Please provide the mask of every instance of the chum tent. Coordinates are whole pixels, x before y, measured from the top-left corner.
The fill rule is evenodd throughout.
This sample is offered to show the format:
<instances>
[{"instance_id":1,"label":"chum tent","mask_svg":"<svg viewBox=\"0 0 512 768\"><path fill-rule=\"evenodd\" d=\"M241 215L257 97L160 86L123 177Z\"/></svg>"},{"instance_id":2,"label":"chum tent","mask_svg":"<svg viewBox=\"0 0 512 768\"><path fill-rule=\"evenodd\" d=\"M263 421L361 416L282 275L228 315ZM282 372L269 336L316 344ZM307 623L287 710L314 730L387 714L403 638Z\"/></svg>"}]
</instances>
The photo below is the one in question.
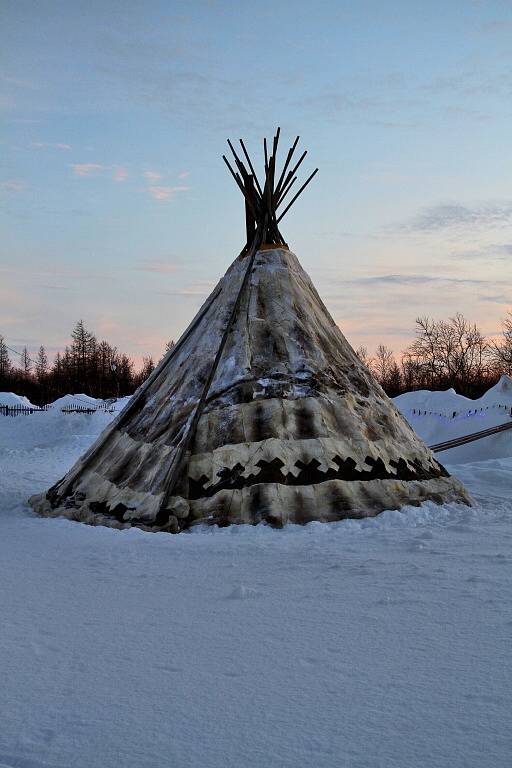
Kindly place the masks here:
<instances>
[{"instance_id":1,"label":"chum tent","mask_svg":"<svg viewBox=\"0 0 512 768\"><path fill-rule=\"evenodd\" d=\"M117 417L63 479L45 493L30 498L37 513L116 527L138 526L148 530L178 532L199 523L223 525L264 521L278 527L288 522L333 521L349 517L363 517L425 501L472 503L460 482L448 473L416 434L354 352L322 302L311 281L281 235L279 222L317 171L312 173L294 196L290 194L306 152L293 162L298 139L287 153L280 175L276 169L279 128L271 146L264 143L264 179L259 182L244 143L240 141L245 163L230 144L235 168L224 158L245 199L247 243L176 344Z\"/></svg>"}]
</instances>

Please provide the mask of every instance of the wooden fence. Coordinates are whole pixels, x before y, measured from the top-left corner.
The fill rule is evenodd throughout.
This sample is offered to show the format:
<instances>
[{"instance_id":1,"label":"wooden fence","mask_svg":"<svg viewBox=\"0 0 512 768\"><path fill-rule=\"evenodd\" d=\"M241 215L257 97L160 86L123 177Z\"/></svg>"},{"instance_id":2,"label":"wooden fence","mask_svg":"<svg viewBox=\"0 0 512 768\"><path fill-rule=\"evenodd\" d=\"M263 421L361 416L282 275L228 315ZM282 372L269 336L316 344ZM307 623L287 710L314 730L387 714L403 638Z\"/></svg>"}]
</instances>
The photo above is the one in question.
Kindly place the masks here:
<instances>
[{"instance_id":1,"label":"wooden fence","mask_svg":"<svg viewBox=\"0 0 512 768\"><path fill-rule=\"evenodd\" d=\"M0 405L0 414L6 416L28 415L33 413L47 411L50 406L34 407L20 405L10 406L4 405Z\"/></svg>"},{"instance_id":2,"label":"wooden fence","mask_svg":"<svg viewBox=\"0 0 512 768\"><path fill-rule=\"evenodd\" d=\"M97 411L102 411L106 413L113 413L115 410L111 404L102 404L95 406L86 406L74 405L66 406L60 411L67 414L74 413L82 413L91 414Z\"/></svg>"},{"instance_id":3,"label":"wooden fence","mask_svg":"<svg viewBox=\"0 0 512 768\"><path fill-rule=\"evenodd\" d=\"M19 405L12 406L0 405L0 415L7 416L29 415L40 412L45 412L52 409L52 405L46 405L39 407ZM102 411L106 413L114 413L115 410L112 403L104 403L94 406L70 405L60 409L62 413L67 414L76 413L87 414L91 414L97 411Z\"/></svg>"},{"instance_id":4,"label":"wooden fence","mask_svg":"<svg viewBox=\"0 0 512 768\"><path fill-rule=\"evenodd\" d=\"M459 411L441 412L434 411L415 408L411 409L408 409L407 413L412 416L436 416L445 419L454 419L460 416L464 418L479 415L484 415L491 409L497 409L502 410L505 414L509 413L512 417L512 406L508 404L493 404L493 405Z\"/></svg>"}]
</instances>

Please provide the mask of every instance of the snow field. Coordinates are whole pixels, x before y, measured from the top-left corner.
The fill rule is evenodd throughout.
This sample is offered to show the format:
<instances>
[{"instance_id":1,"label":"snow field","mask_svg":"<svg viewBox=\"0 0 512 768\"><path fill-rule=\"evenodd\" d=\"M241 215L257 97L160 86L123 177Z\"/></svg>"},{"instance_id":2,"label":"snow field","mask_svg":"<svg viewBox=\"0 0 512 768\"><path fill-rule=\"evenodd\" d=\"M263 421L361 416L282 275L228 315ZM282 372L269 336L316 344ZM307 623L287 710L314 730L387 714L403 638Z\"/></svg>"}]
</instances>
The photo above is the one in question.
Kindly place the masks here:
<instances>
[{"instance_id":1,"label":"snow field","mask_svg":"<svg viewBox=\"0 0 512 768\"><path fill-rule=\"evenodd\" d=\"M387 512L373 519L273 530L263 526L200 530L177 536L89 527L60 519L38 519L27 506L25 498L57 481L113 417L100 412L90 415L50 412L0 420L0 765L12 768L190 768L294 768L298 766L368 768L509 768L512 751L512 681L510 647L512 628L512 439L508 456L450 467L472 492L478 506L432 505Z\"/></svg>"}]
</instances>

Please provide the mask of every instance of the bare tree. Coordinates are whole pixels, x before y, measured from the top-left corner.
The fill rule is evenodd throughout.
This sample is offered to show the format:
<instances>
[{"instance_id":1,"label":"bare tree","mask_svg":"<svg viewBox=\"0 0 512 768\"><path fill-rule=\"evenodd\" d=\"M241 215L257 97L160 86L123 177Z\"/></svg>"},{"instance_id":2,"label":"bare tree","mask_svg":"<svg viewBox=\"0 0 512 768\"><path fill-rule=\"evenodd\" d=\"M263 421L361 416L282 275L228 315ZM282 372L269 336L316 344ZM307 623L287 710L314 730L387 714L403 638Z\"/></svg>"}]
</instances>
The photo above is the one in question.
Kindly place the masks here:
<instances>
[{"instance_id":1,"label":"bare tree","mask_svg":"<svg viewBox=\"0 0 512 768\"><path fill-rule=\"evenodd\" d=\"M380 384L389 396L394 397L400 393L401 385L401 373L394 356L393 351L381 343L377 348L373 364L373 371Z\"/></svg>"},{"instance_id":2,"label":"bare tree","mask_svg":"<svg viewBox=\"0 0 512 768\"><path fill-rule=\"evenodd\" d=\"M376 376L382 387L384 385L389 375L394 359L392 350L388 348L383 344L379 344L376 350L373 367Z\"/></svg>"},{"instance_id":3,"label":"bare tree","mask_svg":"<svg viewBox=\"0 0 512 768\"><path fill-rule=\"evenodd\" d=\"M359 346L355 351L355 353L361 362L371 371L373 370L373 360L369 354L366 346Z\"/></svg>"},{"instance_id":4,"label":"bare tree","mask_svg":"<svg viewBox=\"0 0 512 768\"><path fill-rule=\"evenodd\" d=\"M403 384L401 370L395 359L393 358L384 388L387 394L391 397L395 397L403 391Z\"/></svg>"},{"instance_id":5,"label":"bare tree","mask_svg":"<svg viewBox=\"0 0 512 768\"><path fill-rule=\"evenodd\" d=\"M422 388L427 385L424 383L422 367L420 363L406 351L402 354L401 365L401 378L403 391L410 391Z\"/></svg>"},{"instance_id":6,"label":"bare tree","mask_svg":"<svg viewBox=\"0 0 512 768\"><path fill-rule=\"evenodd\" d=\"M509 312L507 316L503 321L502 339L500 343L493 341L491 347L491 353L492 359L496 367L498 375L504 373L512 376L512 312Z\"/></svg>"},{"instance_id":7,"label":"bare tree","mask_svg":"<svg viewBox=\"0 0 512 768\"><path fill-rule=\"evenodd\" d=\"M428 317L418 318L416 322L416 340L405 350L404 357L412 370L411 362L415 364L418 382L430 389L445 387L452 387L463 393L470 393L475 386L480 386L483 381L488 379L489 344L476 325L471 323L461 314L457 314L448 320L435 320Z\"/></svg>"}]
</instances>

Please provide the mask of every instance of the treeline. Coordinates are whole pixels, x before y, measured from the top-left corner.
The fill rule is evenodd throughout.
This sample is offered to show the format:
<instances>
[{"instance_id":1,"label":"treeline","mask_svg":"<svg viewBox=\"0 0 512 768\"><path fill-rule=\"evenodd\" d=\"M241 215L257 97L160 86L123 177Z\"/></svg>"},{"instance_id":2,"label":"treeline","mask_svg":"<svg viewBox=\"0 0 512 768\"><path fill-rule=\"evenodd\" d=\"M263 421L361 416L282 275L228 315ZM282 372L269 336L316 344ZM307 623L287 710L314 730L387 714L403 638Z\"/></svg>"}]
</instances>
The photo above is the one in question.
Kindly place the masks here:
<instances>
[{"instance_id":1,"label":"treeline","mask_svg":"<svg viewBox=\"0 0 512 768\"><path fill-rule=\"evenodd\" d=\"M94 397L105 399L130 395L149 375L156 366L151 356L143 358L142 368L136 372L133 360L105 340L98 340L94 334L85 327L83 320L79 320L71 333L71 341L62 353L58 352L50 365L44 345L40 347L36 356L31 358L26 346L13 362L14 353L10 352L4 339L0 335L0 391L12 391L25 396L35 404L42 404L50 402L67 393L84 393Z\"/></svg>"},{"instance_id":2,"label":"treeline","mask_svg":"<svg viewBox=\"0 0 512 768\"><path fill-rule=\"evenodd\" d=\"M459 393L472 398L479 397L504 374L512 375L512 312L503 322L502 336L497 340L486 338L474 323L469 322L461 313L447 320L436 320L426 317L416 319L416 337L397 360L392 350L381 344L373 357L364 346L355 351L361 360L372 372L389 395L393 397L403 392L421 389L435 390L453 388ZM35 359L31 358L26 347L14 363L4 340L0 334L0 391L11 391L27 396L35 405L50 402L67 393L84 393L94 397L105 399L132 394L154 369L155 364L151 356L145 357L141 369L136 372L134 362L105 340L98 341L80 319L71 333L71 343L49 363L44 345L40 347ZM170 349L174 342L169 341L164 352Z\"/></svg>"},{"instance_id":3,"label":"treeline","mask_svg":"<svg viewBox=\"0 0 512 768\"><path fill-rule=\"evenodd\" d=\"M364 346L355 351L358 356L373 373L389 396L393 397L403 392L421 389L438 390L453 388L460 394L473 398L479 397L504 374L512 375L512 312L503 321L502 334L498 340L486 338L474 323L469 322L461 313L447 320L435 320L428 317L416 319L416 338L402 353L398 362L392 350L381 344L372 358Z\"/></svg>"}]
</instances>

